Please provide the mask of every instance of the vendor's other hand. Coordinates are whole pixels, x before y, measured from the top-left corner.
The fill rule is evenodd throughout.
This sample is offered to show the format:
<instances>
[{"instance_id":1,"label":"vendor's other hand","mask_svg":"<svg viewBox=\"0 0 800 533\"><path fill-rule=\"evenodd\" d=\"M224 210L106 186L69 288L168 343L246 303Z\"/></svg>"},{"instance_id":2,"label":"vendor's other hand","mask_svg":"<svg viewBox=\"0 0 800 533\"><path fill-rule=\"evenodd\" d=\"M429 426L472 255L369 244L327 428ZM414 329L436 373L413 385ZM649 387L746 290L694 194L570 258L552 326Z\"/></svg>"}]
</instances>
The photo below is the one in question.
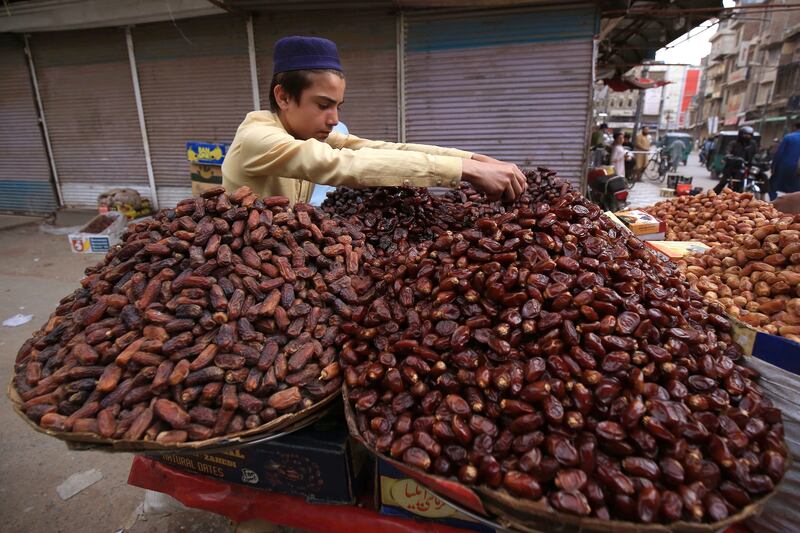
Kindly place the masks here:
<instances>
[{"instance_id":1,"label":"vendor's other hand","mask_svg":"<svg viewBox=\"0 0 800 533\"><path fill-rule=\"evenodd\" d=\"M512 201L519 197L527 188L527 182L523 173L515 164L507 163L475 153L470 160L463 160L462 169L462 179L472 184L475 189L485 193L490 201L495 201L501 199L508 201Z\"/></svg>"}]
</instances>

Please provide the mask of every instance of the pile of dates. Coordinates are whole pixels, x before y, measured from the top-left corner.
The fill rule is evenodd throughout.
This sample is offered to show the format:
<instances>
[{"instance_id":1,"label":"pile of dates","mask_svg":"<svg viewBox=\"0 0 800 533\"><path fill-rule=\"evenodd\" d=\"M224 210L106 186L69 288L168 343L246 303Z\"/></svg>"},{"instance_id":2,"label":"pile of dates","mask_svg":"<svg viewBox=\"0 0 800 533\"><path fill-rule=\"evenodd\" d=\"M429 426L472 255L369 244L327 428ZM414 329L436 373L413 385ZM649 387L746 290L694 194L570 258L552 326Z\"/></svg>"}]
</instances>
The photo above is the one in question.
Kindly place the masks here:
<instances>
[{"instance_id":1,"label":"pile of dates","mask_svg":"<svg viewBox=\"0 0 800 533\"><path fill-rule=\"evenodd\" d=\"M800 215L782 215L762 224L751 233L736 236L733 244L715 246L704 254L694 254L678 261L688 281L709 299L716 300L725 306L727 313L754 327L800 342Z\"/></svg>"},{"instance_id":2,"label":"pile of dates","mask_svg":"<svg viewBox=\"0 0 800 533\"><path fill-rule=\"evenodd\" d=\"M477 217L477 212L488 213L503 209L497 204L492 205L479 201L483 196L466 184L459 189L442 195L434 195L425 188L409 187L385 187L369 189L353 189L341 187L330 193L321 206L325 212L345 219L358 226L367 235L367 240L377 251L389 254L406 250L410 245L434 239L449 230L458 230L472 227Z\"/></svg>"},{"instance_id":3,"label":"pile of dates","mask_svg":"<svg viewBox=\"0 0 800 533\"><path fill-rule=\"evenodd\" d=\"M667 223L666 240L688 241L693 240L700 241L710 246L725 245L730 246L739 236L753 233L756 229L783 215L772 204L755 199L751 193L737 193L726 188L719 194L709 191L701 195L689 196L681 196L665 200L645 209L650 214Z\"/></svg>"},{"instance_id":4,"label":"pile of dates","mask_svg":"<svg viewBox=\"0 0 800 533\"><path fill-rule=\"evenodd\" d=\"M371 448L421 470L531 500L545 501L556 510L575 515L649 523L719 522L773 490L784 474L788 462L781 415L756 384L757 372L741 365L742 351L731 337L731 326L718 302L709 303L681 277L672 263L660 261L638 239L624 234L592 204L548 172L531 176L525 198L496 215L475 215L475 227L446 233L398 253L365 261L364 269L380 289L371 303L340 326L348 337L339 350L349 400L359 433Z\"/></svg>"},{"instance_id":5,"label":"pile of dates","mask_svg":"<svg viewBox=\"0 0 800 533\"><path fill-rule=\"evenodd\" d=\"M458 189L446 189L439 194L424 188L410 187L388 187L357 189L341 187L329 193L321 206L325 212L358 226L378 253L386 256L407 251L410 246L433 240L450 231L459 231L472 228L479 218L502 214L515 206L524 206L536 201L546 201L561 195L569 188L553 171L542 168L525 172L528 188L512 205L499 202L489 202L484 194L475 190L469 183L462 181Z\"/></svg>"},{"instance_id":6,"label":"pile of dates","mask_svg":"<svg viewBox=\"0 0 800 533\"><path fill-rule=\"evenodd\" d=\"M341 223L304 204L289 208L286 197L260 198L245 187L227 195L220 187L156 213L153 219L130 226L121 244L109 253L102 264L87 269L81 288L62 300L44 327L23 345L16 358L14 384L26 415L42 427L61 432L89 432L108 439L149 440L165 444L204 440L260 427L282 415L305 409L340 390L342 380L336 347L342 321L372 295L372 279L359 275L362 257L371 258L363 245L364 235L352 226Z\"/></svg>"}]
</instances>

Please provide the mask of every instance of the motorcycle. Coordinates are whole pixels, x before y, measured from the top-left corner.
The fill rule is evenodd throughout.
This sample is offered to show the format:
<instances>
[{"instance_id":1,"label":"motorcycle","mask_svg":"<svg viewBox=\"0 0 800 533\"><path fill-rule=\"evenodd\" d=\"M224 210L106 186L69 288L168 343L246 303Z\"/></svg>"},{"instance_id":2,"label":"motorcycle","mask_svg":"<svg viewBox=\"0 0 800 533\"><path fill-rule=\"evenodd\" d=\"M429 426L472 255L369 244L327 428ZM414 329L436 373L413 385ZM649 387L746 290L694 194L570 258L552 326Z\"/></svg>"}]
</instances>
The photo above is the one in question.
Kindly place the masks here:
<instances>
[{"instance_id":1,"label":"motorcycle","mask_svg":"<svg viewBox=\"0 0 800 533\"><path fill-rule=\"evenodd\" d=\"M763 200L768 194L770 186L770 179L769 172L771 168L771 163L767 158L756 156L752 161L748 169L747 176L743 184L743 192L751 192L757 198Z\"/></svg>"},{"instance_id":2,"label":"motorcycle","mask_svg":"<svg viewBox=\"0 0 800 533\"><path fill-rule=\"evenodd\" d=\"M755 198L763 200L767 195L769 191L769 176L770 164L768 160L757 156L748 164L743 158L728 156L725 161L725 172L728 177L731 189L737 192L751 193Z\"/></svg>"},{"instance_id":3,"label":"motorcycle","mask_svg":"<svg viewBox=\"0 0 800 533\"><path fill-rule=\"evenodd\" d=\"M602 159L598 151L594 151L590 156L592 166L587 173L587 189L589 200L597 204L606 211L616 212L622 209L627 205L628 191L628 183L624 176L618 175L613 166L606 166L602 164Z\"/></svg>"}]
</instances>

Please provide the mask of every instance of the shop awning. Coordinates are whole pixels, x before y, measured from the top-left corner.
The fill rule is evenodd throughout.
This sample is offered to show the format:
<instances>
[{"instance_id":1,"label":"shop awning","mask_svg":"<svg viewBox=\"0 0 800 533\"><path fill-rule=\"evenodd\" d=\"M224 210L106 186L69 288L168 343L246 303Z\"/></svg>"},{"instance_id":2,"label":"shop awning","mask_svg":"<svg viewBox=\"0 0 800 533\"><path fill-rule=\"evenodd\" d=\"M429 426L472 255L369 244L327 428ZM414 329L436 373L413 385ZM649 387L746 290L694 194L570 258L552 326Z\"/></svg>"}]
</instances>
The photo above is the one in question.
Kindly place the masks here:
<instances>
[{"instance_id":1,"label":"shop awning","mask_svg":"<svg viewBox=\"0 0 800 533\"><path fill-rule=\"evenodd\" d=\"M608 8L601 13L601 22L597 65L599 77L612 77L615 73L623 73L647 60L654 59L656 51L707 20L716 17L723 8L722 0L640 0L630 2L630 6L624 9Z\"/></svg>"},{"instance_id":2,"label":"shop awning","mask_svg":"<svg viewBox=\"0 0 800 533\"><path fill-rule=\"evenodd\" d=\"M642 78L631 76L615 76L615 77L603 79L603 83L615 92L622 92L630 90L643 90L656 88L673 82L654 80L647 78Z\"/></svg>"}]
</instances>

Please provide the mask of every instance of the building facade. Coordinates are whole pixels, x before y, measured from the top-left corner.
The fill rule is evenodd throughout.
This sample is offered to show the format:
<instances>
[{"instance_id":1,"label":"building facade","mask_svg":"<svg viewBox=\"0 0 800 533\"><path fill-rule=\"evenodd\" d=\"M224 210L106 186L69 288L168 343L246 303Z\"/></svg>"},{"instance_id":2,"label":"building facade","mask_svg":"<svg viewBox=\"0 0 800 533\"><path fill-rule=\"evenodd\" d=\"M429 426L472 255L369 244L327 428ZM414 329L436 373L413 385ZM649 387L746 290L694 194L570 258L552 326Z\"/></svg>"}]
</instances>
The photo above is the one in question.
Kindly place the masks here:
<instances>
[{"instance_id":1,"label":"building facade","mask_svg":"<svg viewBox=\"0 0 800 533\"><path fill-rule=\"evenodd\" d=\"M800 121L800 2L793 0L765 0L743 3L749 8L740 10L721 22L716 32L711 38L712 47L701 83L703 96L695 99L692 108L690 127L700 135L726 130L733 130L748 124L761 133L763 146L767 147L793 128L793 123Z\"/></svg>"}]
</instances>

